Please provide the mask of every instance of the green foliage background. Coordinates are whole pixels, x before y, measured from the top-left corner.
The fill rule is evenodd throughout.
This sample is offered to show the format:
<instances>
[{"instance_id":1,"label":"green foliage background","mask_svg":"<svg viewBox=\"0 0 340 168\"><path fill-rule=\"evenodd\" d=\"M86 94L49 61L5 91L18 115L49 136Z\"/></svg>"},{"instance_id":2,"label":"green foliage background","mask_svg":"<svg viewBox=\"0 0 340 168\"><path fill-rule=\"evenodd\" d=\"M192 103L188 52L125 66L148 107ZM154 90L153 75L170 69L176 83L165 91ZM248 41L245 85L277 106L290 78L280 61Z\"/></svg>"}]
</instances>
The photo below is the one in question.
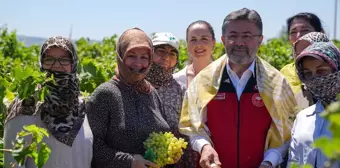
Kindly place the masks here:
<instances>
[{"instance_id":1,"label":"green foliage background","mask_svg":"<svg viewBox=\"0 0 340 168\"><path fill-rule=\"evenodd\" d=\"M3 148L3 144L2 140L6 106L13 100L15 96L23 97L32 94L37 84L40 83L41 76L39 69L38 57L40 46L35 45L27 47L21 42L17 40L16 31L9 32L5 26L0 31L0 148ZM85 96L91 94L97 86L111 78L114 74L115 67L117 66L115 52L116 47L117 35L112 35L114 36L104 38L100 43L96 42L90 43L87 38L81 38L75 42L80 61L78 73L80 81L80 89ZM267 61L272 65L278 69L280 69L285 65L292 62L291 51L291 46L285 37L280 38L274 38L263 43L258 52L258 55ZM176 72L185 66L188 59L187 49L185 41L181 40L180 43L180 52L179 63ZM213 55L216 60L225 53L223 43L217 43L215 47ZM0 153L0 167L3 167L3 153ZM334 41L337 46L340 47L340 41ZM340 107L336 110L340 111ZM31 73L33 75L29 77Z\"/></svg>"}]
</instances>

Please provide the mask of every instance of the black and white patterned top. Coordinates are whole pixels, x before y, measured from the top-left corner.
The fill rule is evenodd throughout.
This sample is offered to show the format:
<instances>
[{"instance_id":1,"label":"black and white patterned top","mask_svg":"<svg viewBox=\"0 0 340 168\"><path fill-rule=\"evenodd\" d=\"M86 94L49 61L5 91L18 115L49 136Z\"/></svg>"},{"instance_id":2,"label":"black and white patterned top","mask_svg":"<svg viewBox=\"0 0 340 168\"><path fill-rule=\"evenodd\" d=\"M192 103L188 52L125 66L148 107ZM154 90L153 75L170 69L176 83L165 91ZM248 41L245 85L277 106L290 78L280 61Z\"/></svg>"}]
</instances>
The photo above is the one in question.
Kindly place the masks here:
<instances>
[{"instance_id":1,"label":"black and white patterned top","mask_svg":"<svg viewBox=\"0 0 340 168\"><path fill-rule=\"evenodd\" d=\"M176 80L172 79L169 83L165 85L158 88L157 87L157 91L164 107L165 111L165 118L167 121L173 132L175 132L178 130L178 126L182 104L183 99L185 91L185 88L181 87L181 86Z\"/></svg>"},{"instance_id":2,"label":"black and white patterned top","mask_svg":"<svg viewBox=\"0 0 340 168\"><path fill-rule=\"evenodd\" d=\"M179 133L178 127L181 111L183 99L185 92L186 88L181 85L174 79L173 78L170 82L165 85L158 88L157 91L164 107L165 111L165 118L176 137L180 137L185 139L188 143L188 148L185 150L183 155L180 161L174 165L172 165L176 168L192 168L197 167L198 160L199 156L199 153L198 153L191 148L189 140L189 137L186 136Z\"/></svg>"},{"instance_id":3,"label":"black and white patterned top","mask_svg":"<svg viewBox=\"0 0 340 168\"><path fill-rule=\"evenodd\" d=\"M170 131L170 129L167 123L163 118L164 114L164 108L162 108L160 100L156 90L152 89L151 93L147 94L140 92L133 88L115 80L111 80L102 84L96 89L86 105L89 122L94 135L93 156L92 167L99 168L131 168L131 164L133 159L133 155L136 154L144 155L145 151L143 143L148 137L151 132Z\"/></svg>"}]
</instances>

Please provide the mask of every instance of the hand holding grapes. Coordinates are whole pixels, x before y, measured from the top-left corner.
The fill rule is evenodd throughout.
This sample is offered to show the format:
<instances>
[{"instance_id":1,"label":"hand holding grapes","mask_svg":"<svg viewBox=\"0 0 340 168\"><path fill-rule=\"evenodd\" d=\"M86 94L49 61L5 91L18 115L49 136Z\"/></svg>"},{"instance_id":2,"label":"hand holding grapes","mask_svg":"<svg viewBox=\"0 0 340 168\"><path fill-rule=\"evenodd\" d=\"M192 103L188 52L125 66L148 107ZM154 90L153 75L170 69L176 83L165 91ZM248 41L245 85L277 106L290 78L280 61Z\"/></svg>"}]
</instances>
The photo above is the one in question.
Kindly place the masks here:
<instances>
[{"instance_id":1,"label":"hand holding grapes","mask_svg":"<svg viewBox=\"0 0 340 168\"><path fill-rule=\"evenodd\" d=\"M134 155L133 158L134 156L134 160L133 160L131 168L148 168L146 167L158 168L158 166L154 163L150 161L146 160L140 155Z\"/></svg>"}]
</instances>

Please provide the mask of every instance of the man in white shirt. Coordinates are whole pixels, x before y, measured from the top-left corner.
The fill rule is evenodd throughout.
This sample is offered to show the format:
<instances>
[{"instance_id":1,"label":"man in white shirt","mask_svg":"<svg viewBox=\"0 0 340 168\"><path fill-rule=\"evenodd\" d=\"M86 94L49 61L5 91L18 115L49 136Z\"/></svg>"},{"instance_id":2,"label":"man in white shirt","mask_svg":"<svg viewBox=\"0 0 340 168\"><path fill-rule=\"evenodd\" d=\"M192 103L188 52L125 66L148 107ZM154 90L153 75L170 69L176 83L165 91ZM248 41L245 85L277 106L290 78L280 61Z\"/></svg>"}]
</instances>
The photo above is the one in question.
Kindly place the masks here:
<instances>
[{"instance_id":1,"label":"man in white shirt","mask_svg":"<svg viewBox=\"0 0 340 168\"><path fill-rule=\"evenodd\" d=\"M222 35L221 39L225 46L226 54L226 59L222 58L218 60L210 66L206 68L206 72L211 71L208 77L204 71L196 77L196 81L189 88L184 99L181 118L179 127L182 133L189 135L193 149L201 153L200 166L204 168L209 168L213 165L217 165L225 167L260 167L264 168L269 167L276 167L282 162L288 148L292 121L288 121L289 117L295 115L294 110L296 103L292 92L285 78L274 68L264 61L257 57L256 53L263 40L262 29L262 19L256 11L243 8L229 14L224 20L222 28ZM276 109L285 106L284 110ZM219 70L222 64L224 68ZM280 96L285 97L280 100ZM210 81L205 84L204 81ZM282 104L276 103L280 101ZM201 87L205 89L198 89Z\"/></svg>"}]
</instances>

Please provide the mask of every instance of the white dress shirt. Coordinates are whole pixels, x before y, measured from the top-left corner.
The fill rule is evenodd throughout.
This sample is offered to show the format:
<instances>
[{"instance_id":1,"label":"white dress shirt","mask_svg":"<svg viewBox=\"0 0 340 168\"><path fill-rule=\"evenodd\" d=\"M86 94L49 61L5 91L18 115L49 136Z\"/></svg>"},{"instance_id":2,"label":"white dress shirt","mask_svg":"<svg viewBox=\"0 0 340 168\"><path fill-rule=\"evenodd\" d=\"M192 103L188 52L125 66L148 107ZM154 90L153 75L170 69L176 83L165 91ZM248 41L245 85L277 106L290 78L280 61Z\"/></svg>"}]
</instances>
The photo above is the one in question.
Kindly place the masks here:
<instances>
[{"instance_id":1,"label":"white dress shirt","mask_svg":"<svg viewBox=\"0 0 340 168\"><path fill-rule=\"evenodd\" d=\"M231 69L229 64L228 63L226 67L227 71L227 72L229 76L232 81L234 87L236 90L238 99L239 101L242 94L247 83L251 76L252 74L255 78L255 58L254 61L252 63L244 73L242 74L241 79L239 78L235 72Z\"/></svg>"},{"instance_id":2,"label":"white dress shirt","mask_svg":"<svg viewBox=\"0 0 340 168\"><path fill-rule=\"evenodd\" d=\"M238 100L240 100L240 98L249 79L250 79L251 75L255 76L255 58L252 63L246 71L242 74L241 78L239 78L235 72L230 68L229 63L227 63L226 67L228 75L232 82L237 94ZM267 161L271 162L273 167L277 166L278 165L283 162L282 156L284 156L289 146L289 142L285 143L285 144L278 148L272 149L268 149L264 154L264 160L262 161ZM208 144L211 145L209 141L205 137L197 135L195 136L191 136L190 138L190 142L194 150L200 153L201 153L203 146ZM207 122L206 114L204 118L203 117L203 122Z\"/></svg>"}]
</instances>

